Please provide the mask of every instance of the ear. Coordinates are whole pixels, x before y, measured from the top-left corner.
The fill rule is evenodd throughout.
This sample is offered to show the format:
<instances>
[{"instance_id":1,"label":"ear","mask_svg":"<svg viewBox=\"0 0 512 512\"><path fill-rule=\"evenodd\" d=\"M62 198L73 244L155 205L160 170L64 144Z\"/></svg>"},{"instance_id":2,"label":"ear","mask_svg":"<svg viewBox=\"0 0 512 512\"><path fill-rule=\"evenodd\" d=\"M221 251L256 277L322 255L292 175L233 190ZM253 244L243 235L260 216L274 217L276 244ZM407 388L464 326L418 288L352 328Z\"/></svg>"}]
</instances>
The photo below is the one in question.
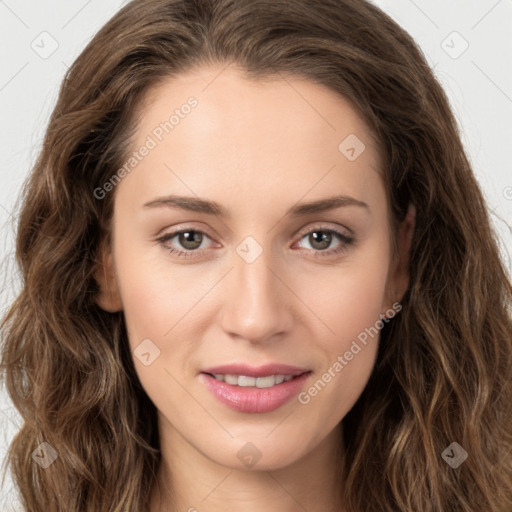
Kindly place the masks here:
<instances>
[{"instance_id":1,"label":"ear","mask_svg":"<svg viewBox=\"0 0 512 512\"><path fill-rule=\"evenodd\" d=\"M106 248L105 244L102 244L99 253L99 261L94 275L100 289L98 294L95 300L99 307L108 312L112 313L121 311L123 309L120 295L113 266L113 261L112 252Z\"/></svg>"},{"instance_id":2,"label":"ear","mask_svg":"<svg viewBox=\"0 0 512 512\"><path fill-rule=\"evenodd\" d=\"M399 227L397 235L397 242L398 248L391 266L386 287L386 296L385 300L387 305L386 310L396 302L400 302L406 291L409 285L409 273L408 269L410 248L412 241L414 232L416 215L416 210L414 205L410 203L405 217Z\"/></svg>"}]
</instances>

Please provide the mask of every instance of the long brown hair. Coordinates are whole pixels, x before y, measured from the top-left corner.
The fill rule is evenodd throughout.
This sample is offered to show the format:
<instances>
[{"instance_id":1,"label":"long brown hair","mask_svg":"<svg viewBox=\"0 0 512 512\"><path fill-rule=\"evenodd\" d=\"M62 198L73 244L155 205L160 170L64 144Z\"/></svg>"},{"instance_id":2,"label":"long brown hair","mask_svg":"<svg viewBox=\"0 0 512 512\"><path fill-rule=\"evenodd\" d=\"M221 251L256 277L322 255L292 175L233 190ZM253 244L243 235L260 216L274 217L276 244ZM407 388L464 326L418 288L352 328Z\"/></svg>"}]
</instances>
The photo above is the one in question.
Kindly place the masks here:
<instances>
[{"instance_id":1,"label":"long brown hair","mask_svg":"<svg viewBox=\"0 0 512 512\"><path fill-rule=\"evenodd\" d=\"M464 151L456 123L444 92L411 37L378 8L364 0L134 0L122 8L95 36L67 72L38 159L23 190L15 251L22 278L22 290L3 320L2 373L10 396L25 422L9 448L8 462L27 512L139 512L145 509L160 460L156 410L137 379L129 350L123 315L103 312L94 301L99 287L94 277L100 245L108 242L114 192L99 200L92 192L110 179L127 157L143 94L161 80L205 63L234 63L254 78L288 73L313 80L350 99L378 137L386 154L384 170L394 230L412 202L416 208L416 225L410 253L410 285L402 301L402 312L382 329L376 366L363 394L344 419L344 498L348 512L418 511L510 512L512 508L512 323L510 313L512 286L503 264L484 200ZM45 441L59 456L46 470L34 462L32 454ZM456 469L440 454L456 441L469 455Z\"/></svg>"}]
</instances>

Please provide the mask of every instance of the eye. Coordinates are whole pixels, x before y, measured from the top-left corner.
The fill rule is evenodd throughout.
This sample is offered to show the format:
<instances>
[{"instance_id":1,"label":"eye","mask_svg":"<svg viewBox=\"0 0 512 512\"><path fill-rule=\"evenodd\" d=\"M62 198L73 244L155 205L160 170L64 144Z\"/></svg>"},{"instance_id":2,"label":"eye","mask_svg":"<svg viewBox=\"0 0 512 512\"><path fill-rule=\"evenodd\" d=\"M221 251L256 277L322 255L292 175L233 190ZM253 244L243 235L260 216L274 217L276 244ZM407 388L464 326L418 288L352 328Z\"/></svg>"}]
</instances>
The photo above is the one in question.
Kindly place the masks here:
<instances>
[{"instance_id":1,"label":"eye","mask_svg":"<svg viewBox=\"0 0 512 512\"><path fill-rule=\"evenodd\" d=\"M314 228L301 235L301 242L304 238L314 252L314 257L326 257L340 254L346 250L354 241L353 237L349 235L333 229L320 226ZM328 249L337 238L340 243L333 248Z\"/></svg>"},{"instance_id":2,"label":"eye","mask_svg":"<svg viewBox=\"0 0 512 512\"><path fill-rule=\"evenodd\" d=\"M199 250L205 239L210 237L205 233L195 229L185 229L167 234L159 238L158 242L165 246L168 251L180 257L184 257L184 258L197 256L197 254L201 254L204 248ZM176 249L172 244L168 244L176 237L176 243L180 244L185 250Z\"/></svg>"},{"instance_id":3,"label":"eye","mask_svg":"<svg viewBox=\"0 0 512 512\"><path fill-rule=\"evenodd\" d=\"M354 242L354 238L349 235L333 229L320 226L309 230L301 235L300 241L306 238L314 257L327 257L340 254L348 248L348 246ZM156 240L170 252L180 258L186 258L197 257L207 250L202 243L211 238L205 233L196 229L183 229L164 235ZM340 243L333 248L328 249L337 238ZM175 247L180 245L182 249Z\"/></svg>"}]
</instances>

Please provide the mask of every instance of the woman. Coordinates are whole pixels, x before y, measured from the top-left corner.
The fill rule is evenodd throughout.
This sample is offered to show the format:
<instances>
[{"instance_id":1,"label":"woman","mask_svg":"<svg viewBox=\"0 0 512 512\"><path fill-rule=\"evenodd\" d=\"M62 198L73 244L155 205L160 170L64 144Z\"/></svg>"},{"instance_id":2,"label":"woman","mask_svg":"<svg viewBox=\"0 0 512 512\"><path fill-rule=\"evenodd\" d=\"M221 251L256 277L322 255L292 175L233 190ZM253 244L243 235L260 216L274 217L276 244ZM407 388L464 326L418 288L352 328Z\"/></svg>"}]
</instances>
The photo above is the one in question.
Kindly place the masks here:
<instances>
[{"instance_id":1,"label":"woman","mask_svg":"<svg viewBox=\"0 0 512 512\"><path fill-rule=\"evenodd\" d=\"M2 366L8 392L26 422L10 447L9 462L27 511L307 510L312 511L508 511L512 508L511 421L512 324L509 312L511 287L490 226L486 205L464 152L448 101L412 38L376 7L362 0L280 1L137 0L128 4L103 27L71 67L63 83L41 153L25 189L18 230L17 255L24 287L3 322Z\"/></svg>"}]
</instances>

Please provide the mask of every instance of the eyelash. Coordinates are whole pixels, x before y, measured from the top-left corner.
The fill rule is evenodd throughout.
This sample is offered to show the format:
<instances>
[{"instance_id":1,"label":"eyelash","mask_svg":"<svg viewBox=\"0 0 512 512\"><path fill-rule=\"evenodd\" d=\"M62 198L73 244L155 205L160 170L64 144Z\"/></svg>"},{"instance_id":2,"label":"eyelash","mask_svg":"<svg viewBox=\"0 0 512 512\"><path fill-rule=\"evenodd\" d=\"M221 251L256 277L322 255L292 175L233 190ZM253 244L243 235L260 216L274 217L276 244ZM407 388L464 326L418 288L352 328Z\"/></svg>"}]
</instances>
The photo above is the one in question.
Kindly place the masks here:
<instances>
[{"instance_id":1,"label":"eyelash","mask_svg":"<svg viewBox=\"0 0 512 512\"><path fill-rule=\"evenodd\" d=\"M314 258L326 258L340 255L348 249L348 248L355 240L354 238L334 229L322 227L323 226L315 226L308 231L300 235L299 241L311 234L315 232L331 233L338 237L341 243L337 248L328 250L316 250L312 249ZM166 242L181 234L190 232L203 234L209 238L208 234L196 229L181 229L181 230L169 233L157 239L158 242L165 247L168 252L180 258L191 258L202 254L207 249L197 250L181 250L172 248L167 245Z\"/></svg>"}]
</instances>

